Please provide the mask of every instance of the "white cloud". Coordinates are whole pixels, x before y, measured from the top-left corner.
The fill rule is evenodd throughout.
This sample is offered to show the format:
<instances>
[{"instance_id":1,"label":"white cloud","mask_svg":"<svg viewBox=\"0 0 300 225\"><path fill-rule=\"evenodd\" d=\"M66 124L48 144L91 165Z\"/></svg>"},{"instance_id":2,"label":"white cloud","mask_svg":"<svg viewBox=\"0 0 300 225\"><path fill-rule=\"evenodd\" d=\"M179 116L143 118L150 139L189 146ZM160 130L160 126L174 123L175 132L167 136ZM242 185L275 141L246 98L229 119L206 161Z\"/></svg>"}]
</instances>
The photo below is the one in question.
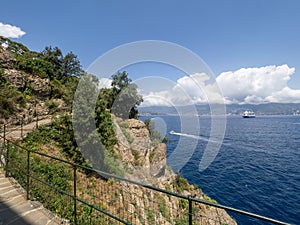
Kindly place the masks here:
<instances>
[{"instance_id":1,"label":"white cloud","mask_svg":"<svg viewBox=\"0 0 300 225\"><path fill-rule=\"evenodd\" d=\"M0 36L3 36L9 38L19 38L27 33L25 33L25 32L21 30L21 28L7 24L4 24L0 22Z\"/></svg>"},{"instance_id":2,"label":"white cloud","mask_svg":"<svg viewBox=\"0 0 300 225\"><path fill-rule=\"evenodd\" d=\"M218 87L215 83L209 84L208 79L209 81L209 76L204 73L197 73L189 76L185 76L177 80L177 81L170 89L154 92L143 93L144 103L143 101L143 106L158 105L187 105L203 103L208 103L206 102L214 103L218 102L219 103L223 102L223 98L219 91ZM157 85L161 84L158 77Z\"/></svg>"},{"instance_id":3,"label":"white cloud","mask_svg":"<svg viewBox=\"0 0 300 225\"><path fill-rule=\"evenodd\" d=\"M266 100L272 102L277 102L294 103L300 103L300 90L295 90L288 87L286 87L282 89L282 90L275 93L271 96L267 97Z\"/></svg>"},{"instance_id":4,"label":"white cloud","mask_svg":"<svg viewBox=\"0 0 300 225\"><path fill-rule=\"evenodd\" d=\"M295 68L291 68L286 64L279 66L274 65L257 68L243 68L235 71L223 72L217 77L217 81L228 103L253 103L280 102L288 103L295 102L300 102L300 90L294 90L288 87L288 82L293 74L295 73Z\"/></svg>"},{"instance_id":5,"label":"white cloud","mask_svg":"<svg viewBox=\"0 0 300 225\"><path fill-rule=\"evenodd\" d=\"M99 89L104 88L111 88L111 86L112 80L107 78L100 78L98 83L98 87Z\"/></svg>"},{"instance_id":6,"label":"white cloud","mask_svg":"<svg viewBox=\"0 0 300 225\"><path fill-rule=\"evenodd\" d=\"M228 104L235 103L241 104L248 103L256 104L269 102L292 103L300 103L300 90L291 89L288 85L288 81L295 72L295 68L292 68L285 64L278 66L274 65L256 68L242 68L238 70L225 72L221 73L216 79L218 86L214 83L210 84L208 75L202 73L198 73L183 77L179 79L168 89L163 88L162 80L156 80L157 87L160 83L162 86L161 90L156 92L150 91L142 93L144 99L143 106L158 105L185 105L203 103L224 103ZM219 86L222 92L219 92Z\"/></svg>"}]
</instances>

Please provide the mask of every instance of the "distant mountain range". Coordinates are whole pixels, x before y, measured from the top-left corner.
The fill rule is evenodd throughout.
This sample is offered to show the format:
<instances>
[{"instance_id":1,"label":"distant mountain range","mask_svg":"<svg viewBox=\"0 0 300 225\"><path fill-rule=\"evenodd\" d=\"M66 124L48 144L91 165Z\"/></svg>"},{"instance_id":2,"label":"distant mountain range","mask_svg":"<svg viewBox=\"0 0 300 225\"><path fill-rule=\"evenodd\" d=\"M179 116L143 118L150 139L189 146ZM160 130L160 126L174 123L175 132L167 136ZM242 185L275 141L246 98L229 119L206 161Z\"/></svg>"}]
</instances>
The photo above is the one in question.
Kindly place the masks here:
<instances>
[{"instance_id":1,"label":"distant mountain range","mask_svg":"<svg viewBox=\"0 0 300 225\"><path fill-rule=\"evenodd\" d=\"M226 115L241 115L244 110L250 110L254 111L256 115L300 115L300 103L266 103L264 104L260 104L256 105L252 104L232 104L226 105ZM206 104L200 104L202 105L188 106L181 106L175 107L161 106L139 107L139 113L142 115L178 115L178 112L190 114L191 112L191 107L195 107L196 111L198 115L211 115L210 105ZM215 106L220 106L219 104Z\"/></svg>"}]
</instances>

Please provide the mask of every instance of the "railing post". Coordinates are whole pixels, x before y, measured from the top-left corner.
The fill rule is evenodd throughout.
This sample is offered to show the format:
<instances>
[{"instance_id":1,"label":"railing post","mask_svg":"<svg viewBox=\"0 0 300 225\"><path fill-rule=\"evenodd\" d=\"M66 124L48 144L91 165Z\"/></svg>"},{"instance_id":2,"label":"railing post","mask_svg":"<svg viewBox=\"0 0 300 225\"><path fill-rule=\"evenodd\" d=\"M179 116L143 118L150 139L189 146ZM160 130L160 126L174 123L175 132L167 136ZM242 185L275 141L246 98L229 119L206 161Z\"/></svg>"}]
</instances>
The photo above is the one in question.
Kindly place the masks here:
<instances>
[{"instance_id":1,"label":"railing post","mask_svg":"<svg viewBox=\"0 0 300 225\"><path fill-rule=\"evenodd\" d=\"M76 186L77 181L76 172L77 168L76 165L73 165L73 174L74 172L73 177L73 193L74 209L74 225L77 225L77 193L76 195L77 189L77 184Z\"/></svg>"},{"instance_id":2,"label":"railing post","mask_svg":"<svg viewBox=\"0 0 300 225\"><path fill-rule=\"evenodd\" d=\"M21 120L21 140L23 136L23 117Z\"/></svg>"},{"instance_id":3,"label":"railing post","mask_svg":"<svg viewBox=\"0 0 300 225\"><path fill-rule=\"evenodd\" d=\"M6 132L6 124L4 124L3 133L3 144L5 144Z\"/></svg>"},{"instance_id":4,"label":"railing post","mask_svg":"<svg viewBox=\"0 0 300 225\"><path fill-rule=\"evenodd\" d=\"M5 155L4 159L5 157L5 177L8 177L9 175L8 171L9 167L8 169L9 159L9 147L7 146L6 139L6 124L4 124L3 142L3 146L6 151Z\"/></svg>"},{"instance_id":5,"label":"railing post","mask_svg":"<svg viewBox=\"0 0 300 225\"><path fill-rule=\"evenodd\" d=\"M189 225L192 225L193 223L193 213L192 202L193 204L191 197L192 196L188 196L188 203L189 209L188 207L189 211Z\"/></svg>"},{"instance_id":6,"label":"railing post","mask_svg":"<svg viewBox=\"0 0 300 225\"><path fill-rule=\"evenodd\" d=\"M29 200L30 192L30 150L27 149L27 174L26 189L26 200Z\"/></svg>"},{"instance_id":7,"label":"railing post","mask_svg":"<svg viewBox=\"0 0 300 225\"><path fill-rule=\"evenodd\" d=\"M38 129L38 114L36 114L36 129Z\"/></svg>"}]
</instances>

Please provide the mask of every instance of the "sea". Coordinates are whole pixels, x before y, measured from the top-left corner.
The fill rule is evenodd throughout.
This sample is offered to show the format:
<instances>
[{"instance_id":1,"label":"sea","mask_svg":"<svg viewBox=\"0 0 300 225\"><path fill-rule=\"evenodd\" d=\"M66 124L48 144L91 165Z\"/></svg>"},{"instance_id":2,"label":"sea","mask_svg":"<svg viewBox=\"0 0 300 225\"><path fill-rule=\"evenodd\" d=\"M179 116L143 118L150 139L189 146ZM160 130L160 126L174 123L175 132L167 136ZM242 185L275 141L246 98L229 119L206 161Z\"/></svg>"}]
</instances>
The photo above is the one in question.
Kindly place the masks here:
<instances>
[{"instance_id":1,"label":"sea","mask_svg":"<svg viewBox=\"0 0 300 225\"><path fill-rule=\"evenodd\" d=\"M216 157L206 169L200 171L199 164L209 141L209 137L211 129L211 116L197 116L200 124L190 123L178 116L163 116L144 116L140 119L152 118L162 127L163 133L170 140L167 144L167 164L172 168L177 166L175 162L170 160L174 150L190 153L189 148L193 148L192 154L178 172L192 184L196 184L209 196L214 199L220 204L268 217L292 224L300 224L300 116L261 116L246 119L239 116L227 116L225 133ZM240 225L261 224L271 224L262 221L227 211ZM194 144L181 144L181 142Z\"/></svg>"}]
</instances>

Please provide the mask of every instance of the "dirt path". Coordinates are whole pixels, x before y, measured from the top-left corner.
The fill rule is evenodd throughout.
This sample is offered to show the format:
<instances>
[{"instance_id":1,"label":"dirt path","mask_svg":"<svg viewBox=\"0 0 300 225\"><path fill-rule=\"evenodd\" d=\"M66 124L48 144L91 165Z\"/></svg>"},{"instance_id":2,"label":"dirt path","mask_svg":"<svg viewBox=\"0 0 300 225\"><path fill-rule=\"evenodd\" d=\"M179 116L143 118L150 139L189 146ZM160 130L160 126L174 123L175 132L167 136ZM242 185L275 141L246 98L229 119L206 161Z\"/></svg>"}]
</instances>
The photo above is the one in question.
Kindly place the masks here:
<instances>
[{"instance_id":1,"label":"dirt path","mask_svg":"<svg viewBox=\"0 0 300 225\"><path fill-rule=\"evenodd\" d=\"M6 138L10 140L15 140L20 139L24 137L38 126L50 124L52 120L52 117L48 117L50 118L45 118L37 122L35 121L25 125L23 127L19 126L14 128L7 129L6 134ZM0 134L3 135L3 132Z\"/></svg>"}]
</instances>

